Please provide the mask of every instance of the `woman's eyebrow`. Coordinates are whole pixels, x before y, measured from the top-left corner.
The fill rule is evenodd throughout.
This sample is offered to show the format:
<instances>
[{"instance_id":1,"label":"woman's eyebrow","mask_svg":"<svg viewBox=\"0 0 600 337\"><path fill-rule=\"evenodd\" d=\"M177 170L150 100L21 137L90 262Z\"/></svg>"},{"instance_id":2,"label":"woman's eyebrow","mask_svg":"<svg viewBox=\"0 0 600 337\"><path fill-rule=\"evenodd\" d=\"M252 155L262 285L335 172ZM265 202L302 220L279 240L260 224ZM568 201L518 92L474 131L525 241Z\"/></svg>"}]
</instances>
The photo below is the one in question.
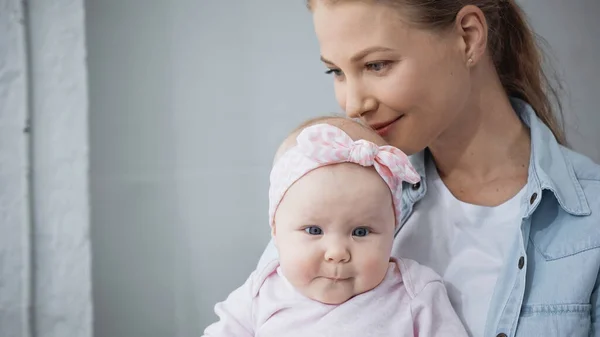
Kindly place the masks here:
<instances>
[{"instance_id":1,"label":"woman's eyebrow","mask_svg":"<svg viewBox=\"0 0 600 337\"><path fill-rule=\"evenodd\" d=\"M377 52L386 52L393 51L393 49L381 46L372 46L374 47L369 47L360 51L350 58L351 62L355 62L359 61L363 59L370 54ZM321 54L320 59L320 60L325 63L333 65L334 63L330 61L323 56Z\"/></svg>"}]
</instances>

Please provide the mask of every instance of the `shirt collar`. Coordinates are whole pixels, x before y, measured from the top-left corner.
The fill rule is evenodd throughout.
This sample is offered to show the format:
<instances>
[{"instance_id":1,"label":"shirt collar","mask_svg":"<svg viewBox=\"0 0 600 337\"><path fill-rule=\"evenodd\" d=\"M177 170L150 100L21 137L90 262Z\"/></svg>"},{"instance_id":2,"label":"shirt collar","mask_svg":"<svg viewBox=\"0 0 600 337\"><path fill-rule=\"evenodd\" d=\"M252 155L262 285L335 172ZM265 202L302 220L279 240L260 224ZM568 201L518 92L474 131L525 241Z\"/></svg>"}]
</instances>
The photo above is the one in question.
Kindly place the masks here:
<instances>
[{"instance_id":1,"label":"shirt collar","mask_svg":"<svg viewBox=\"0 0 600 337\"><path fill-rule=\"evenodd\" d=\"M591 211L581 185L576 176L570 160L566 156L565 149L558 143L550 130L537 116L531 106L524 101L516 98L511 98L511 104L521 119L530 129L531 141L531 154L528 181L528 189L530 195L536 191L548 190L552 193L564 211L574 215L589 215ZM425 184L426 173L425 164L427 162L428 150L410 156L411 163L422 178L422 183ZM540 195L532 206L537 206L541 199Z\"/></svg>"},{"instance_id":2,"label":"shirt collar","mask_svg":"<svg viewBox=\"0 0 600 337\"><path fill-rule=\"evenodd\" d=\"M581 185L577 178L571 162L567 157L567 150L557 142L550 129L539 119L531 106L524 101L516 98L511 98L511 104L522 120L530 128L531 140L531 155L529 173L529 185L534 184L535 190L547 190L552 192L564 211L574 215L589 215L591 211Z\"/></svg>"}]
</instances>

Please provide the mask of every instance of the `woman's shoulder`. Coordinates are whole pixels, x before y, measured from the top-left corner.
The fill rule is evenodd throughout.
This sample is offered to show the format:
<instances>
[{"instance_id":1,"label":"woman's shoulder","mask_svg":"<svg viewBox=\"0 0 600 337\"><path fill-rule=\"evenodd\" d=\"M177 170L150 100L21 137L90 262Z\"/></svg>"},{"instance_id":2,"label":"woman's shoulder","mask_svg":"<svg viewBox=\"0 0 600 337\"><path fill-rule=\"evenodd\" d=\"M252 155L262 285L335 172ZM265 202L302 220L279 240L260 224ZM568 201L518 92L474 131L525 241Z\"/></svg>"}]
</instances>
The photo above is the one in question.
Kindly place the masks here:
<instances>
[{"instance_id":1,"label":"woman's shoulder","mask_svg":"<svg viewBox=\"0 0 600 337\"><path fill-rule=\"evenodd\" d=\"M585 183L589 183L600 186L600 164L594 162L591 158L580 153L565 147L561 146L562 152L572 165L575 176L580 182Z\"/></svg>"},{"instance_id":2,"label":"woman's shoulder","mask_svg":"<svg viewBox=\"0 0 600 337\"><path fill-rule=\"evenodd\" d=\"M548 165L543 173L553 177L552 181L545 181L550 184L547 189L554 194L556 198L542 198L541 204L536 208L532 223L530 236L534 245L546 260L553 260L576 255L581 252L593 249L600 248L600 166L587 156L565 147L561 146L562 157L548 158L556 162L552 165ZM597 257L600 262L600 250ZM539 177L542 182L545 178Z\"/></svg>"},{"instance_id":3,"label":"woman's shoulder","mask_svg":"<svg viewBox=\"0 0 600 337\"><path fill-rule=\"evenodd\" d=\"M564 180L572 179L576 189L577 195L571 198L579 198L586 211L582 213L595 219L600 227L600 221L597 220L600 218L600 165L592 160L591 158L571 149L561 146L561 150L566 161L570 168L568 171L573 177L564 177Z\"/></svg>"}]
</instances>

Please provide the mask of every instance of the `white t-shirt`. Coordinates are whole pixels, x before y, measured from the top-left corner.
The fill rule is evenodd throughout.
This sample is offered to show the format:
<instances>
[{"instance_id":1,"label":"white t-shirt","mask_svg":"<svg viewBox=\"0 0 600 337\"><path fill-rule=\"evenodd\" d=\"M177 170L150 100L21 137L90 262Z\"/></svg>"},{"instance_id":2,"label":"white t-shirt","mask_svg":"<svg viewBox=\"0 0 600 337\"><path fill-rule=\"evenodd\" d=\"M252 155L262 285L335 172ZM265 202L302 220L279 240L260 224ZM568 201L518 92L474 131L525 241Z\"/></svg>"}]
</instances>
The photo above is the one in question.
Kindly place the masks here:
<instances>
[{"instance_id":1,"label":"white t-shirt","mask_svg":"<svg viewBox=\"0 0 600 337\"><path fill-rule=\"evenodd\" d=\"M451 303L471 336L483 336L491 297L508 252L520 229L522 215L521 206L525 188L510 200L496 207L487 207L470 204L458 200L447 188L441 179L434 165L428 165L427 175L427 193L421 201L415 204L414 211L398 234L394 244L392 256L412 259L433 269L444 279Z\"/></svg>"}]
</instances>

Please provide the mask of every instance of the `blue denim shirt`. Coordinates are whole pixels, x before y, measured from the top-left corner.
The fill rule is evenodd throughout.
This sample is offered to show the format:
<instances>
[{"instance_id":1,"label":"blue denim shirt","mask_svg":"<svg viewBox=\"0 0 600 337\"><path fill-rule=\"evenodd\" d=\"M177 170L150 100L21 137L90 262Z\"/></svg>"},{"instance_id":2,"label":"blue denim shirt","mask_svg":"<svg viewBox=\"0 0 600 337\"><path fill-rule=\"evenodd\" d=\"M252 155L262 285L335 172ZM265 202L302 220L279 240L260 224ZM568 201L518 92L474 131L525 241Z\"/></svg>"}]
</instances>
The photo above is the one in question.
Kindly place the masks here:
<instances>
[{"instance_id":1,"label":"blue denim shirt","mask_svg":"<svg viewBox=\"0 0 600 337\"><path fill-rule=\"evenodd\" d=\"M537 117L531 107L522 100L512 99L513 107L531 131L531 155L528 180L525 213L522 219L520 236L511 250L496 285L487 316L485 336L511 337L554 336L567 337L600 336L599 305L598 297L600 262L600 167L589 159L558 144L551 132ZM427 193L425 171L425 152L411 156L411 161L423 179L421 183L403 189L403 225L410 216L414 205Z\"/></svg>"},{"instance_id":2,"label":"blue denim shirt","mask_svg":"<svg viewBox=\"0 0 600 337\"><path fill-rule=\"evenodd\" d=\"M531 155L526 192L528 196L519 237L510 251L496 286L487 315L485 337L553 337L600 336L600 303L598 299L600 260L600 167L589 159L558 144L551 132L537 117L529 105L519 99L512 99L513 107L531 131ZM421 200L427 191L425 172L425 156L425 152L411 156L411 161L422 178L422 182L414 186L406 186L403 190L403 212L402 225L410 217L414 204ZM276 250L271 241L264 252L259 265L277 256Z\"/></svg>"}]
</instances>

